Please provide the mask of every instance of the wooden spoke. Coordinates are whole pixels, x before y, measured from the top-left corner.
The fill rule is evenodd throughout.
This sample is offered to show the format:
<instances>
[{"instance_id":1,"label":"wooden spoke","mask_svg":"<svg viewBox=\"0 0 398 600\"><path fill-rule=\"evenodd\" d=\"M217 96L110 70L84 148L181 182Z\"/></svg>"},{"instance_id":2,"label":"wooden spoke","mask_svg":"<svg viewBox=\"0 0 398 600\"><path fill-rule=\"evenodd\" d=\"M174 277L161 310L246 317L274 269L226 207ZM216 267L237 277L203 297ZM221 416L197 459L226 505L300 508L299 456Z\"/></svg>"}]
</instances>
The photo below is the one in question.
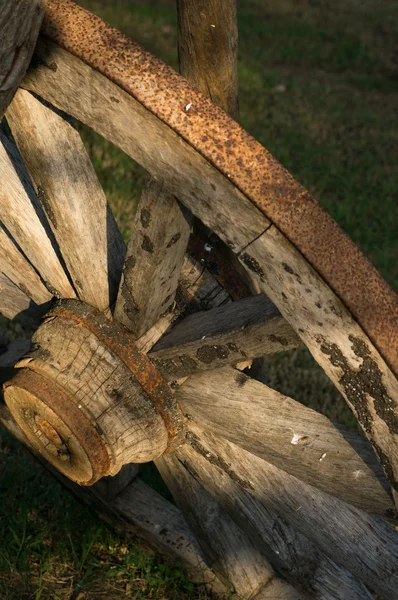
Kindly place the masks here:
<instances>
[{"instance_id":1,"label":"wooden spoke","mask_svg":"<svg viewBox=\"0 0 398 600\"><path fill-rule=\"evenodd\" d=\"M30 298L37 304L41 304L52 299L52 295L44 285L38 274L25 257L19 250L0 222L0 270L12 281Z\"/></svg>"},{"instance_id":2,"label":"wooden spoke","mask_svg":"<svg viewBox=\"0 0 398 600\"><path fill-rule=\"evenodd\" d=\"M301 344L300 339L276 308L263 294L235 302L207 311L193 314L177 325L152 348L150 357L165 377L173 379L183 377L199 371L212 369L229 364L236 364L245 360L295 348Z\"/></svg>"},{"instance_id":3,"label":"wooden spoke","mask_svg":"<svg viewBox=\"0 0 398 600\"><path fill-rule=\"evenodd\" d=\"M147 353L165 333L177 319L182 317L187 314L203 309L208 309L232 302L230 295L201 264L190 257L186 256L183 263L180 275L179 286L177 294L176 305L173 311L161 317L155 325L137 340L137 345L143 352Z\"/></svg>"},{"instance_id":4,"label":"wooden spoke","mask_svg":"<svg viewBox=\"0 0 398 600\"><path fill-rule=\"evenodd\" d=\"M15 319L29 329L36 327L39 323L45 307L40 307L34 303L31 299L4 274L0 272L0 313L7 318L11 320Z\"/></svg>"},{"instance_id":5,"label":"wooden spoke","mask_svg":"<svg viewBox=\"0 0 398 600\"><path fill-rule=\"evenodd\" d=\"M19 90L7 112L7 118L22 156L29 171L68 269L78 296L92 306L105 310L115 302L125 255L124 243L79 134L65 118L25 90Z\"/></svg>"},{"instance_id":6,"label":"wooden spoke","mask_svg":"<svg viewBox=\"0 0 398 600\"><path fill-rule=\"evenodd\" d=\"M179 277L190 233L191 215L165 188L164 184L153 179L148 179L138 207L132 229L133 233L128 248L121 286L115 311L115 317L133 332L136 338L141 336L153 326L164 313L169 312L174 302Z\"/></svg>"},{"instance_id":7,"label":"wooden spoke","mask_svg":"<svg viewBox=\"0 0 398 600\"><path fill-rule=\"evenodd\" d=\"M139 472L139 465L134 463L124 465L116 475L112 476L107 476L96 482L93 488L96 494L107 502L111 502L113 500L136 479Z\"/></svg>"},{"instance_id":8,"label":"wooden spoke","mask_svg":"<svg viewBox=\"0 0 398 600\"><path fill-rule=\"evenodd\" d=\"M23 87L34 91L50 102L88 125L123 150L153 175L156 179L164 181L169 190L235 251L241 250L269 226L269 221L244 196L237 188L205 159L144 107L108 79L69 53L48 41L40 41L36 52L41 61L25 77ZM182 106L188 120L190 111L194 112L194 106L187 112ZM240 215L233 223L231 215ZM57 65L57 69L50 69L47 65ZM90 95L85 94L90 88Z\"/></svg>"},{"instance_id":9,"label":"wooden spoke","mask_svg":"<svg viewBox=\"0 0 398 600\"><path fill-rule=\"evenodd\" d=\"M240 596L246 598L255 597L262 589L267 587L275 576L274 571L269 563L252 544L248 537L220 507L212 495L207 492L195 475L190 472L174 454L162 457L155 462L163 478L175 499L210 562L210 566L220 578ZM301 597L294 589L290 588L290 595L286 592L285 599Z\"/></svg>"},{"instance_id":10,"label":"wooden spoke","mask_svg":"<svg viewBox=\"0 0 398 600\"><path fill-rule=\"evenodd\" d=\"M281 517L278 511L274 511L268 507L266 511L250 496L246 498L245 493L238 485L232 469L223 460L222 456L213 454L206 449L208 462L205 471L199 464L199 470L195 470L196 461L189 446L184 446L175 453L161 457L157 462L162 474L166 476L166 481L170 484L170 472L175 473L180 480L188 480L190 484L181 490L174 485L177 503L181 495L188 494L193 481L210 490L213 504L216 498L220 499L220 506L235 519L237 517L242 528L249 533L250 538L277 570L293 583L299 581L306 592L316 592L318 598L328 598L327 590L334 590L334 600L348 600L370 598L362 584L355 580L350 573L322 555L318 548L305 537L290 527ZM218 471L223 465L228 472L228 477L220 479ZM247 506L251 509L247 525L245 522ZM187 518L192 518L190 506L187 510ZM224 493L231 502L225 502L223 498ZM230 509L230 504L238 509L234 511ZM317 565L316 569L309 565Z\"/></svg>"},{"instance_id":11,"label":"wooden spoke","mask_svg":"<svg viewBox=\"0 0 398 600\"><path fill-rule=\"evenodd\" d=\"M33 266L38 270L46 286L52 294L65 297L74 297L75 293L64 271L43 225L36 211L41 211L37 198L17 149L0 129L0 168L2 175L2 184L0 194L0 220Z\"/></svg>"},{"instance_id":12,"label":"wooden spoke","mask_svg":"<svg viewBox=\"0 0 398 600\"><path fill-rule=\"evenodd\" d=\"M0 120L3 115L14 94L25 74L30 62L38 36L43 17L46 0L32 0L28 2L24 0L0 0L0 29L2 36L0 51Z\"/></svg>"},{"instance_id":13,"label":"wooden spoke","mask_svg":"<svg viewBox=\"0 0 398 600\"><path fill-rule=\"evenodd\" d=\"M189 444L177 450L176 455L217 499L221 506L256 539L259 534L268 536L284 522L286 529L293 528L312 541L330 559L351 572L373 590L387 600L395 598L398 579L396 568L398 557L398 532L383 520L369 515L306 484L224 439L207 434L198 425L190 424ZM278 516L276 525L274 517L269 523L270 515ZM271 552L275 552L276 545L271 542ZM253 529L248 524L254 520L256 525ZM261 525L262 518L265 526L263 532ZM285 543L290 539L282 535ZM260 511L254 508L260 504ZM309 554L305 560L309 562Z\"/></svg>"},{"instance_id":14,"label":"wooden spoke","mask_svg":"<svg viewBox=\"0 0 398 600\"><path fill-rule=\"evenodd\" d=\"M208 431L225 437L234 443L315 487L367 511L389 516L395 512L389 485L368 441L359 434L333 424L329 419L257 381L230 367L190 377L179 389L176 397L183 410Z\"/></svg>"},{"instance_id":15,"label":"wooden spoke","mask_svg":"<svg viewBox=\"0 0 398 600\"><path fill-rule=\"evenodd\" d=\"M371 442L392 485L394 494L398 488L398 381L367 337L341 302L296 249L272 226L267 232L246 248L240 257L241 261L257 278L262 289L278 306L282 314L300 336L318 362L345 398Z\"/></svg>"}]
</instances>

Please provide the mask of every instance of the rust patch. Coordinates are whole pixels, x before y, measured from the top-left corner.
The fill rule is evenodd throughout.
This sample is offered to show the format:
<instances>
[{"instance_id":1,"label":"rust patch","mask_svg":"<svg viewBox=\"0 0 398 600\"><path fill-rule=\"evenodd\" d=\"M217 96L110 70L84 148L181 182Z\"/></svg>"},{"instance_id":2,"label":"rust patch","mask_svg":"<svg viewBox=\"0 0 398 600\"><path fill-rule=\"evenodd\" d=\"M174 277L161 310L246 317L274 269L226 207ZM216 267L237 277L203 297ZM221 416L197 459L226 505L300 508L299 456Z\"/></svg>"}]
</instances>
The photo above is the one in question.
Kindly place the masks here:
<instances>
[{"instance_id":1,"label":"rust patch","mask_svg":"<svg viewBox=\"0 0 398 600\"><path fill-rule=\"evenodd\" d=\"M90 480L77 482L81 485L91 485L109 473L110 465L109 455L103 442L93 426L84 414L74 403L64 391L51 380L38 373L22 368L11 380L4 384L5 389L11 385L25 390L40 399L42 403L50 408L59 418L71 430L89 459L92 470L92 476ZM47 438L57 445L59 436L52 426L46 423L44 419L39 417L38 427L44 432ZM62 472L62 465L58 463L54 465ZM67 439L63 443L67 446Z\"/></svg>"},{"instance_id":2,"label":"rust patch","mask_svg":"<svg viewBox=\"0 0 398 600\"><path fill-rule=\"evenodd\" d=\"M75 321L77 326L85 327L92 333L129 368L144 391L152 401L163 420L168 431L169 441L166 452L171 451L184 442L184 418L181 410L172 393L169 386L153 363L142 353L138 349L130 332L121 324L115 321L110 321L99 310L95 309L76 299L65 299L57 302L53 309L46 316L61 317Z\"/></svg>"},{"instance_id":3,"label":"rust patch","mask_svg":"<svg viewBox=\"0 0 398 600\"><path fill-rule=\"evenodd\" d=\"M193 89L187 81L157 58L111 26L69 0L49 0L41 30L44 35L73 54L117 84L172 129L225 176L272 222L284 233L341 299L396 373L398 373L398 298L374 267L326 212L274 157L225 113L204 96ZM195 110L187 119L186 111L175 108L194 104Z\"/></svg>"}]
</instances>

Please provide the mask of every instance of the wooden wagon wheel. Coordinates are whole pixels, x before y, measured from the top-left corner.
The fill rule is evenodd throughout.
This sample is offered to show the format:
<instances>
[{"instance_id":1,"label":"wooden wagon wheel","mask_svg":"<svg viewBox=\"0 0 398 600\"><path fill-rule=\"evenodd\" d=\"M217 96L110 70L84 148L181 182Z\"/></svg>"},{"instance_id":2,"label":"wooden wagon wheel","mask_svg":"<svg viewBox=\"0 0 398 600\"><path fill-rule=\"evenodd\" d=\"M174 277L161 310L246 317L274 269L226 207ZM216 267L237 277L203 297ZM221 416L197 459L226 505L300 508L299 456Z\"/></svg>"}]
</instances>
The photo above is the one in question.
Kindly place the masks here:
<instances>
[{"instance_id":1,"label":"wooden wagon wheel","mask_svg":"<svg viewBox=\"0 0 398 600\"><path fill-rule=\"evenodd\" d=\"M223 595L231 588L242 598L332 598L337 599L396 598L398 579L398 534L388 521L395 517L398 475L398 300L369 262L323 210L277 161L232 119L167 66L101 20L67 0L48 1L35 57L6 115L14 140L1 130L0 277L0 312L36 327L32 342L11 343L1 357L2 367L17 367L16 374L5 383L2 420L12 431L67 478L63 480L116 525L134 529L166 556L180 559L192 574ZM240 363L304 343L346 399L369 440L331 424L326 418L254 380L239 369ZM152 174L139 204L127 253L82 143L67 114L87 124L144 166ZM218 25L220 2L207 2L207 12L192 11L192 2L179 0L181 34L180 55L184 74L195 77L191 59L196 37L183 35L194 24L202 40ZM217 281L202 264L186 254L193 215L222 240ZM137 478L135 464L154 460L182 513ZM246 284L261 293L230 301L238 262L247 274ZM234 71L229 42L235 26L233 1L223 4L230 28L220 46ZM226 85L224 93L212 98L236 116L236 97ZM9 87L3 109L15 91ZM389 484L370 447L379 457Z\"/></svg>"}]
</instances>

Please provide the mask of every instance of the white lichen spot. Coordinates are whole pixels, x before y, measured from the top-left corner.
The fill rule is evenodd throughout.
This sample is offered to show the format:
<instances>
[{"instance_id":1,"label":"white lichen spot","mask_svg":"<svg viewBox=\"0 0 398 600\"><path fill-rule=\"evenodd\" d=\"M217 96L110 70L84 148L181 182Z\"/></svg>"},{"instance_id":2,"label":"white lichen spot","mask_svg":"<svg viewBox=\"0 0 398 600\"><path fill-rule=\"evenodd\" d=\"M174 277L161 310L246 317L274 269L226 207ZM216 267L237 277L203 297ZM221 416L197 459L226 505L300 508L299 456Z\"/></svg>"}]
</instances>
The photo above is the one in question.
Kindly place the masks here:
<instances>
[{"instance_id":1,"label":"white lichen spot","mask_svg":"<svg viewBox=\"0 0 398 600\"><path fill-rule=\"evenodd\" d=\"M319 459L319 462L321 462L326 458L327 454L326 452L324 453L323 453Z\"/></svg>"},{"instance_id":2,"label":"white lichen spot","mask_svg":"<svg viewBox=\"0 0 398 600\"><path fill-rule=\"evenodd\" d=\"M185 111L188 112L189 112L190 108L191 110L192 104L193 103L188 103L185 107Z\"/></svg>"},{"instance_id":3,"label":"white lichen spot","mask_svg":"<svg viewBox=\"0 0 398 600\"><path fill-rule=\"evenodd\" d=\"M294 434L291 440L291 444L294 445L298 445L302 439L306 437L307 436L302 436L304 435L294 433Z\"/></svg>"}]
</instances>

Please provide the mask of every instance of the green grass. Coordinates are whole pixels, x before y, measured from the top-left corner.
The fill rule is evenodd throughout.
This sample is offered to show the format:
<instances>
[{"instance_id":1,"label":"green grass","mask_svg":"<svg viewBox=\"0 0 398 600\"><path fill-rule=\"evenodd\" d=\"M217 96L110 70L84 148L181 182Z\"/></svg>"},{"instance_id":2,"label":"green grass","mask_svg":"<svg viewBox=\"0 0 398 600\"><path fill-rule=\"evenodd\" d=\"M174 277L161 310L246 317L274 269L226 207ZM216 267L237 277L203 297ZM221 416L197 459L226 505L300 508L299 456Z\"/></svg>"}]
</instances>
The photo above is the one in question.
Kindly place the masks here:
<instances>
[{"instance_id":1,"label":"green grass","mask_svg":"<svg viewBox=\"0 0 398 600\"><path fill-rule=\"evenodd\" d=\"M398 83L398 4L393 0L272 0L240 0L239 5L240 54L239 66L241 119L243 126L263 144L306 186L369 257L389 283L398 291L398 173L396 162L398 143L397 119ZM0 600L57 599L79 600L95 598L199 598L201 592L186 581L180 571L165 567L134 544L117 536L56 483L6 434L1 438L0 573ZM177 64L176 40L177 36L174 0L80 0L81 4L115 25L176 68ZM337 421L355 427L355 421L336 390L305 350L271 356L267 361L267 377L270 385L323 412ZM145 172L120 151L83 127L82 134L98 174L125 237L129 236L131 219L141 191Z\"/></svg>"}]
</instances>

